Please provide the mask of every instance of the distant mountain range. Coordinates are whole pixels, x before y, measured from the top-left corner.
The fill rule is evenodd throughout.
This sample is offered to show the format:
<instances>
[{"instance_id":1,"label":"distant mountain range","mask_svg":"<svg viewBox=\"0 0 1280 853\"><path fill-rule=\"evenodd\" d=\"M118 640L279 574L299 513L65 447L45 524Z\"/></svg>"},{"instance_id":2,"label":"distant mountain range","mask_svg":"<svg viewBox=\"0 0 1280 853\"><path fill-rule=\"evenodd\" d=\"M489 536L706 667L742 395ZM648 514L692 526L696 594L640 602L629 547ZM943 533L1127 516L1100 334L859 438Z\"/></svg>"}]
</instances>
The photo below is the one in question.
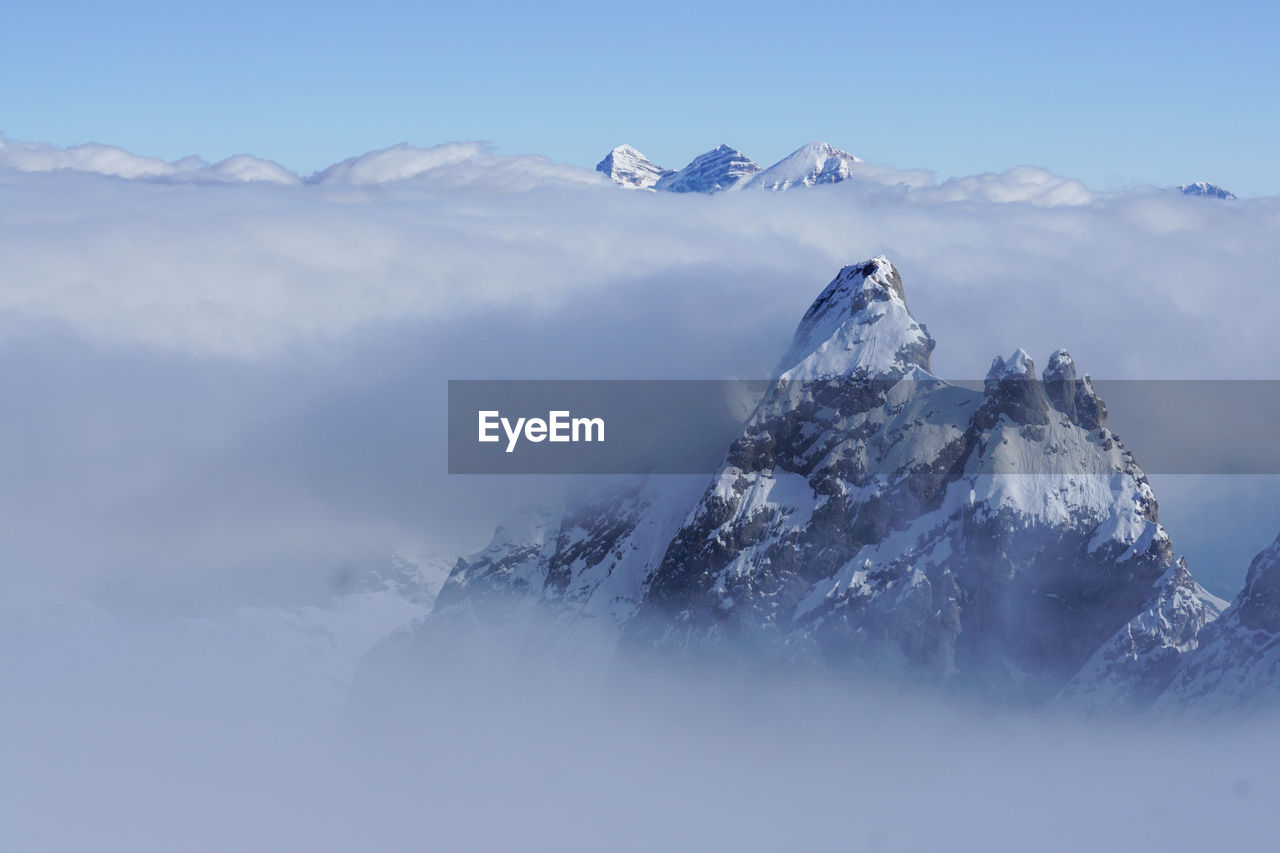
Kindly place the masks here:
<instances>
[{"instance_id":1,"label":"distant mountain range","mask_svg":"<svg viewBox=\"0 0 1280 853\"><path fill-rule=\"evenodd\" d=\"M139 156L119 147L90 143L68 147L10 140L0 134L0 171L47 173L78 172L165 183L195 183L365 186L409 183L449 191L521 191L537 187L597 184L599 173L625 189L706 194L747 187L776 191L836 183L855 178L883 186L928 190L941 202L977 198L993 201L1028 201L1035 204L1084 204L1096 197L1083 184L1033 166L1016 166L1002 173L948 178L939 185L933 173L866 164L857 157L823 142L808 143L765 170L739 150L723 144L699 156L680 170L664 169L629 144L616 147L591 170L533 155L497 155L487 143L449 142L423 148L403 143L345 159L306 176L274 162L249 155L235 155L212 164L194 155L169 162L155 157ZM1234 194L1218 185L1203 181L1169 188L1190 196L1234 200Z\"/></svg>"},{"instance_id":2,"label":"distant mountain range","mask_svg":"<svg viewBox=\"0 0 1280 853\"><path fill-rule=\"evenodd\" d=\"M803 146L770 167L764 169L740 151L724 144L696 157L682 169L672 170L659 166L631 145L619 145L597 164L596 170L624 188L666 192L710 194L732 189L760 189L774 191L836 183L856 177L862 160L825 142L813 142ZM1177 187L1182 194L1219 199L1236 199L1234 194L1215 184L1202 181Z\"/></svg>"},{"instance_id":3,"label":"distant mountain range","mask_svg":"<svg viewBox=\"0 0 1280 853\"><path fill-rule=\"evenodd\" d=\"M597 165L597 169L622 187L682 193L712 193L735 188L754 188L778 191L794 187L839 182L853 176L853 166L863 161L824 142L814 142L804 146L765 170L740 151L727 145L721 145L695 158L681 170L668 170L657 165L631 146L623 145L614 149Z\"/></svg>"}]
</instances>

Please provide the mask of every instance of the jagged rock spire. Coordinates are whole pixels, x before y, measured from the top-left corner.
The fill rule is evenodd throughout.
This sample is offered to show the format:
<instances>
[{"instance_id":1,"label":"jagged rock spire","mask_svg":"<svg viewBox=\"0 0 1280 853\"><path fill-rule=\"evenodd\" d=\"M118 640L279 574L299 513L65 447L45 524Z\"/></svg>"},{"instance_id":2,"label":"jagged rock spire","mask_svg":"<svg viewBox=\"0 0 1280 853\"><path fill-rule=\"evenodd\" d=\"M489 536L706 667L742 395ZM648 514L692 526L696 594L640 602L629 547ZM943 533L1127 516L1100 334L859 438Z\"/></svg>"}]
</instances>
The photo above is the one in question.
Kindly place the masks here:
<instances>
[{"instance_id":1,"label":"jagged rock spire","mask_svg":"<svg viewBox=\"0 0 1280 853\"><path fill-rule=\"evenodd\" d=\"M1051 355L1043 375L1043 381L1046 393L1054 408L1066 414L1072 423L1088 430L1098 429L1105 425L1107 417L1106 406L1094 389L1091 379L1087 374L1081 379L1077 379L1075 364L1067 350L1059 349Z\"/></svg>"},{"instance_id":2,"label":"jagged rock spire","mask_svg":"<svg viewBox=\"0 0 1280 853\"><path fill-rule=\"evenodd\" d=\"M996 422L1002 414L1008 416L1013 422L1023 424L1046 424L1049 419L1050 404L1044 389L1036 379L1033 359L1020 347L1007 360L997 356L994 360L984 381L984 401L975 423L981 429L986 429Z\"/></svg>"}]
</instances>

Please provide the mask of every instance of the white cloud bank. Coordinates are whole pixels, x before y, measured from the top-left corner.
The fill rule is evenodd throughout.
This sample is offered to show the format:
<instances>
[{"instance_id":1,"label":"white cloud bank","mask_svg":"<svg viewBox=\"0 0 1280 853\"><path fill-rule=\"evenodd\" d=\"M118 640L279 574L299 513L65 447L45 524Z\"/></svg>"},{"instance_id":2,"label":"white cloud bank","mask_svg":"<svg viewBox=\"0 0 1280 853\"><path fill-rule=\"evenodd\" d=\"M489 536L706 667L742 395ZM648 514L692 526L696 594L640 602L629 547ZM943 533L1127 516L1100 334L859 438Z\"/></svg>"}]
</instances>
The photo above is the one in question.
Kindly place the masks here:
<instances>
[{"instance_id":1,"label":"white cloud bank","mask_svg":"<svg viewBox=\"0 0 1280 853\"><path fill-rule=\"evenodd\" d=\"M130 179L145 179L179 181L228 182L260 181L285 184L298 183L298 177L277 163L245 154L232 156L213 165L194 155L171 163L155 157L136 155L122 148L95 143L88 143L64 148L41 143L10 141L0 134L0 167L23 172L46 172L66 170Z\"/></svg>"},{"instance_id":2,"label":"white cloud bank","mask_svg":"<svg viewBox=\"0 0 1280 853\"><path fill-rule=\"evenodd\" d=\"M453 142L427 147L400 144L342 160L309 176L299 176L275 162L242 154L212 164L194 155L170 163L158 158L137 155L119 147L90 143L65 148L41 143L10 141L0 134L0 167L27 172L70 170L123 178L180 182L263 182L267 183L372 186L412 182L419 186L445 190L474 189L503 192L519 191L557 185L604 184L607 180L593 170L559 164L535 155L496 155L488 144L477 142ZM858 162L851 166L855 181L869 189L889 188L923 203L973 200L1028 203L1042 206L1085 205L1100 197L1078 181L1060 177L1037 167L1024 165L1002 172L939 181L933 173Z\"/></svg>"},{"instance_id":3,"label":"white cloud bank","mask_svg":"<svg viewBox=\"0 0 1280 853\"><path fill-rule=\"evenodd\" d=\"M529 155L497 156L487 144L475 142L450 143L424 148L402 144L343 160L305 178L277 163L243 153L212 164L195 155L171 162L154 157L137 155L117 146L89 143L64 148L41 143L12 141L0 134L0 168L23 172L52 172L62 170L136 180L178 183L251 183L371 186L412 181L421 187L449 190L463 188L504 191L521 190L556 184L601 184L605 178L591 170L556 164L543 157Z\"/></svg>"}]
</instances>

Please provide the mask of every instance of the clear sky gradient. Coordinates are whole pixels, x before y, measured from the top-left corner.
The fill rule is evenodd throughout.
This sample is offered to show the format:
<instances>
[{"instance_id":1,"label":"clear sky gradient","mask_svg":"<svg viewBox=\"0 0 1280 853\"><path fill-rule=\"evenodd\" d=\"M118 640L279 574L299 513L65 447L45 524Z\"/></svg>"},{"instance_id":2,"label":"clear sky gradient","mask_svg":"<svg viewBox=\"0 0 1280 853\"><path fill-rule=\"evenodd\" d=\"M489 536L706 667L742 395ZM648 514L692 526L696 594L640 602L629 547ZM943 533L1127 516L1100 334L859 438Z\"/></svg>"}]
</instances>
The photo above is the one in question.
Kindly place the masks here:
<instances>
[{"instance_id":1,"label":"clear sky gradient","mask_svg":"<svg viewBox=\"0 0 1280 853\"><path fill-rule=\"evenodd\" d=\"M541 153L557 161L592 166L614 145L627 142L672 168L724 141L767 165L809 140L824 139L872 162L933 169L945 177L1036 164L1103 189L1210 179L1242 195L1280 194L1280 11L1271 3L1022 3L880 2L874 4L508 3L464 4L311 2L175 4L125 0L113 3L10 4L0 31L0 131L11 138L60 144L100 141L170 160L195 152L209 159L252 152L305 174L345 157L404 141L419 145L474 139L492 141L501 153Z\"/></svg>"}]
</instances>

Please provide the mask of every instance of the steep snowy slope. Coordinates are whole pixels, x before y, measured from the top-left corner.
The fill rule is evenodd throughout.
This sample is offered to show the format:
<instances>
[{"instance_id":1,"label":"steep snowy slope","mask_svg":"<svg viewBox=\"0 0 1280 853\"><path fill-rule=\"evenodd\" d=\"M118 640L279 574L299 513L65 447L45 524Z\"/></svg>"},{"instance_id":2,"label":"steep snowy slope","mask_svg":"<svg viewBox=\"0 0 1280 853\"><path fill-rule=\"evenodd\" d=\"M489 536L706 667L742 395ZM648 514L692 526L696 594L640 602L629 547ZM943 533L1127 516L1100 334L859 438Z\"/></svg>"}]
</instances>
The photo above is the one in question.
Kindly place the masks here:
<instances>
[{"instance_id":1,"label":"steep snowy slope","mask_svg":"<svg viewBox=\"0 0 1280 853\"><path fill-rule=\"evenodd\" d=\"M744 183L744 187L781 191L794 187L842 182L852 176L851 167L861 160L824 142L813 142L802 147L774 165L755 174Z\"/></svg>"},{"instance_id":2,"label":"steep snowy slope","mask_svg":"<svg viewBox=\"0 0 1280 853\"><path fill-rule=\"evenodd\" d=\"M1191 654L1183 656L1170 686L1157 705L1168 710L1195 709L1202 712L1253 711L1280 706L1280 540L1279 536L1272 544L1257 555L1249 566L1245 586L1220 619L1201 633L1199 648Z\"/></svg>"},{"instance_id":3,"label":"steep snowy slope","mask_svg":"<svg viewBox=\"0 0 1280 853\"><path fill-rule=\"evenodd\" d=\"M607 176L615 183L625 188L640 189L652 189L657 182L665 176L675 174L672 170L663 169L655 164L632 146L624 144L615 148L596 166L596 170Z\"/></svg>"},{"instance_id":4,"label":"steep snowy slope","mask_svg":"<svg viewBox=\"0 0 1280 853\"><path fill-rule=\"evenodd\" d=\"M574 499L557 508L532 507L505 521L484 550L459 561L438 595L430 620L417 632L423 638L481 627L500 641L532 641L570 657L602 659L611 656L623 624L632 617L643 594L644 581L660 561L668 543L703 486L699 477L660 477L619 483Z\"/></svg>"}]
</instances>

